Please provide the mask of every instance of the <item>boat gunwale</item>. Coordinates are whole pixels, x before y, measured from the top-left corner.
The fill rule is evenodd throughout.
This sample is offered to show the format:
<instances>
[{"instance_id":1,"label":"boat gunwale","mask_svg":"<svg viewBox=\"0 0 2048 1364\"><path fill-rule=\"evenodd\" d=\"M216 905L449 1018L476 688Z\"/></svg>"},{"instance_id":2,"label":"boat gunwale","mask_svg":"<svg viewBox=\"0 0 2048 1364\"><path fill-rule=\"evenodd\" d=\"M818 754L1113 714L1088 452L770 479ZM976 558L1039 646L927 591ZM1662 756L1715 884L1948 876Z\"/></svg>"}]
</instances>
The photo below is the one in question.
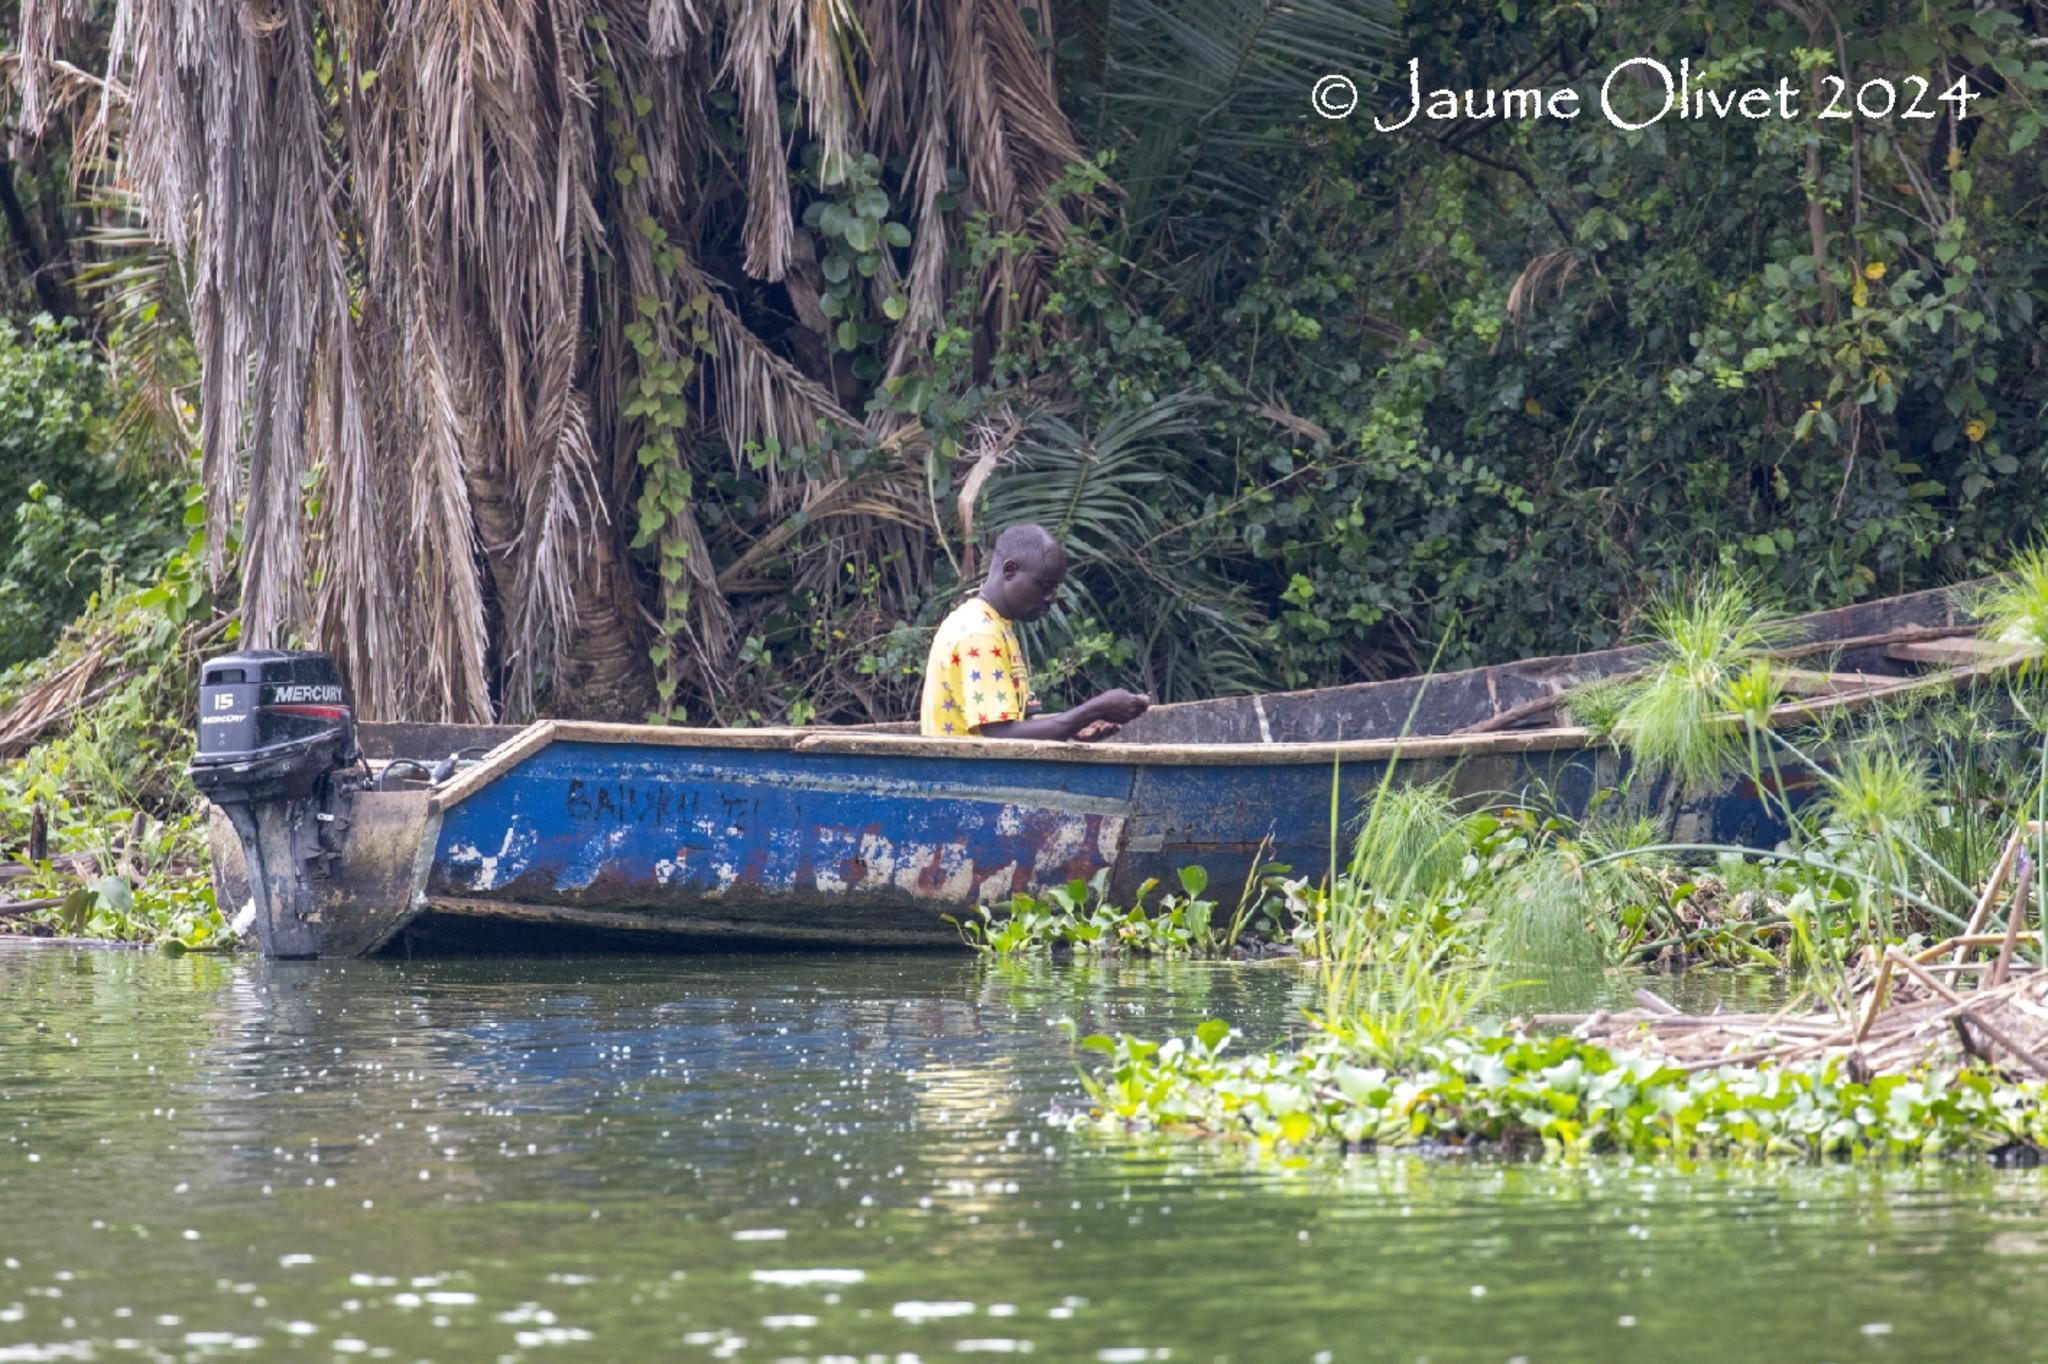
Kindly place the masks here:
<instances>
[{"instance_id":1,"label":"boat gunwale","mask_svg":"<svg viewBox=\"0 0 2048 1364\"><path fill-rule=\"evenodd\" d=\"M1282 766L1438 758L1615 746L1614 737L1577 725L1465 735L1432 735L1314 742L1131 744L837 732L821 728L725 729L557 720L537 721L432 792L429 807L442 813L500 778L528 757L558 742L786 752L802 754L924 758L1009 762L1111 763L1139 767L1203 767ZM1781 702L1769 715L1773 729L1915 691L1936 689L2002 672L2028 655L2017 653L1854 690ZM1734 725L1738 717L1728 714L1720 722Z\"/></svg>"}]
</instances>

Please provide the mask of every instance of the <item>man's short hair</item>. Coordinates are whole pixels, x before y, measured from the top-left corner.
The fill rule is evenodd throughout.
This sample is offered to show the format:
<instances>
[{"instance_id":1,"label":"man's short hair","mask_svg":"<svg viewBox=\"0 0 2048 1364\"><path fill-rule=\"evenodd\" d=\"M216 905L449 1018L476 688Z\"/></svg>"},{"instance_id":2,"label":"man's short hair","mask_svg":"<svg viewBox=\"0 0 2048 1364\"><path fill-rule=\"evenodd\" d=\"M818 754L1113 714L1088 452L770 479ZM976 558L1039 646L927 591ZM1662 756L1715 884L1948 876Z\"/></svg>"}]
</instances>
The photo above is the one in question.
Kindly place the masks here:
<instances>
[{"instance_id":1,"label":"man's short hair","mask_svg":"<svg viewBox=\"0 0 2048 1364\"><path fill-rule=\"evenodd\" d=\"M1048 553L1059 550L1058 542L1043 526L1036 523L1022 523L1005 528L996 538L993 548L993 567L998 567L1005 559L1014 559L1021 563L1037 562Z\"/></svg>"}]
</instances>

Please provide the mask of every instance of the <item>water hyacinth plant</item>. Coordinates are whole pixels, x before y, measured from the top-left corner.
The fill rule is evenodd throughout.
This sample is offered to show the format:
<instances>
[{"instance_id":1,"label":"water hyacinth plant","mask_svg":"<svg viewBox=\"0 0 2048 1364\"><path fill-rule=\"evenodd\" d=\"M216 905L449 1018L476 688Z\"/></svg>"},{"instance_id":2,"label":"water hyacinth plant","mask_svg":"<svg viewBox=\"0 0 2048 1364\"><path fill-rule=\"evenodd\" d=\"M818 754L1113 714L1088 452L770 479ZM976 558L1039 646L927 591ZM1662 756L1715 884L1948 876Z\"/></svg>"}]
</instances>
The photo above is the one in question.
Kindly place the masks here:
<instances>
[{"instance_id":1,"label":"water hyacinth plant","mask_svg":"<svg viewBox=\"0 0 2048 1364\"><path fill-rule=\"evenodd\" d=\"M1229 1139L1270 1154L1325 1149L1450 1148L1508 1156L1565 1159L1610 1152L1653 1158L1923 1158L1954 1154L2038 1155L2048 1144L2048 1085L2008 1083L1976 1067L1939 1067L1857 1081L1836 1061L1786 1068L1685 1068L1652 1054L1621 1054L1573 1038L1464 1027L1431 1040L1391 1065L1339 1037L1323 1035L1298 1050L1227 1056L1232 1030L1214 1020L1189 1037L1158 1043L1127 1037L1091 1036L1079 1044L1104 1060L1082 1078L1091 1107L1067 1120L1073 1130L1103 1134L1154 1132Z\"/></svg>"},{"instance_id":2,"label":"water hyacinth plant","mask_svg":"<svg viewBox=\"0 0 2048 1364\"><path fill-rule=\"evenodd\" d=\"M978 903L964 919L948 915L970 948L995 956L1060 947L1101 956L1221 956L1231 954L1243 933L1251 909L1250 880L1234 914L1220 916L1217 902L1204 898L1209 876L1201 866L1187 866L1177 872L1181 891L1163 896L1156 909L1147 904L1159 883L1151 878L1139 886L1130 907L1115 907L1106 896L1106 870L1088 881L1075 880L1040 897L1016 894L1004 915Z\"/></svg>"}]
</instances>

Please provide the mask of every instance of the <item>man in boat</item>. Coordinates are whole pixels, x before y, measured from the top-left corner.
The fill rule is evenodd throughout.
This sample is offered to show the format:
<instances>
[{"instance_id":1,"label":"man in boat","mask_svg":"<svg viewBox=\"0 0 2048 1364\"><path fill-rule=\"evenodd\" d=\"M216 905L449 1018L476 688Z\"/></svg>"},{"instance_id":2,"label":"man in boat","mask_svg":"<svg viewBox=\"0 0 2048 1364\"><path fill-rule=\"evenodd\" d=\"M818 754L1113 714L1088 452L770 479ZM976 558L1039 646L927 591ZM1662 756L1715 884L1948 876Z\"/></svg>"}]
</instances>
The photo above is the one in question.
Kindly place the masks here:
<instances>
[{"instance_id":1,"label":"man in boat","mask_svg":"<svg viewBox=\"0 0 2048 1364\"><path fill-rule=\"evenodd\" d=\"M1004 529L995 542L986 579L977 595L956 608L940 626L927 659L919 725L925 736L1101 741L1148 708L1150 698L1121 689L1109 689L1060 714L1042 714L1032 693L1014 622L1039 620L1046 614L1067 571L1067 556L1052 535L1041 525L1025 524Z\"/></svg>"}]
</instances>

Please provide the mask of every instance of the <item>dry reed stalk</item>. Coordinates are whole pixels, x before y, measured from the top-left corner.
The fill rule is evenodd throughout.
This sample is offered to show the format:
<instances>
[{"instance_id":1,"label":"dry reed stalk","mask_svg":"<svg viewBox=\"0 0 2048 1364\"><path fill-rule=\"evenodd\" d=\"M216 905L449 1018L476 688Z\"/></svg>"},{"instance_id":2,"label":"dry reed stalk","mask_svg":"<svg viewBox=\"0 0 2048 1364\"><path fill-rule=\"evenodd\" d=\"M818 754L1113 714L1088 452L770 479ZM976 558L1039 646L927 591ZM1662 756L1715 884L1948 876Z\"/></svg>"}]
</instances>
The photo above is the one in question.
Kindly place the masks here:
<instances>
[{"instance_id":1,"label":"dry reed stalk","mask_svg":"<svg viewBox=\"0 0 2048 1364\"><path fill-rule=\"evenodd\" d=\"M1971 1023L1994 1041L2000 1044L2044 1078L2048 1078L2048 1066L2030 1051L1984 1019L1938 980L1901 953L1894 958L1906 970L1929 987L1963 1009L1957 1016Z\"/></svg>"},{"instance_id":2,"label":"dry reed stalk","mask_svg":"<svg viewBox=\"0 0 2048 1364\"><path fill-rule=\"evenodd\" d=\"M2003 983L2007 975L2018 937L2019 927L2027 905L2034 869L2033 862L2022 853L2020 872L2009 913L2006 930L1995 965L1986 984L1994 987Z\"/></svg>"},{"instance_id":3,"label":"dry reed stalk","mask_svg":"<svg viewBox=\"0 0 2048 1364\"><path fill-rule=\"evenodd\" d=\"M1976 936L1981 932L1999 892L2010 875L2027 835L2040 833L2042 827L2037 821L2022 821L2010 837L1965 927L1964 937ZM1967 946L1957 948L1953 961L1960 962L1967 950Z\"/></svg>"}]
</instances>

